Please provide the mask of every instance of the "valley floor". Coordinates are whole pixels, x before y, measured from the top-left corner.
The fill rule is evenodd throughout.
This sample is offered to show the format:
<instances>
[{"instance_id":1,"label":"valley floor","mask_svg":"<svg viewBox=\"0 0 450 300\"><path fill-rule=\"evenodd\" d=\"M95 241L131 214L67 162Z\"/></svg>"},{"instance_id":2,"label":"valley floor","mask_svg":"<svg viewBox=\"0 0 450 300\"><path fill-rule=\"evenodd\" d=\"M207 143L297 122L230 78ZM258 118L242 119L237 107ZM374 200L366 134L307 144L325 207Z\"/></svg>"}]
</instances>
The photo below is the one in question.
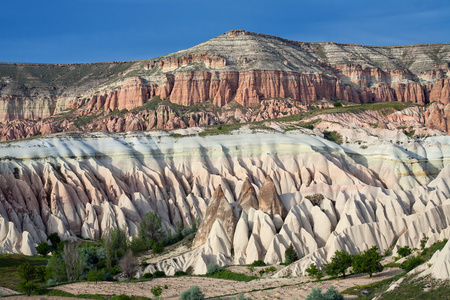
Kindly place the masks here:
<instances>
[{"instance_id":1,"label":"valley floor","mask_svg":"<svg viewBox=\"0 0 450 300\"><path fill-rule=\"evenodd\" d=\"M176 277L158 278L151 281L139 282L101 282L97 283L89 282L80 282L68 284L56 287L57 289L77 295L82 294L99 294L101 295L124 294L143 297L151 297L150 289L155 286L159 286L163 287L167 285L168 289L163 289L162 297L165 299L178 299L182 291L186 290L195 285L199 286L207 299L232 299L242 293L247 297L254 299L304 299L310 293L313 288L320 287L325 291L331 284L340 291L351 287L369 284L390 278L398 274L404 272L400 269L394 268L387 268L383 272L376 274L371 278L365 274L361 274L348 276L344 279L340 278L318 282L310 282L306 277L280 278L264 278L246 282L219 279L204 277ZM346 296L346 299L355 299L351 296Z\"/></svg>"}]
</instances>

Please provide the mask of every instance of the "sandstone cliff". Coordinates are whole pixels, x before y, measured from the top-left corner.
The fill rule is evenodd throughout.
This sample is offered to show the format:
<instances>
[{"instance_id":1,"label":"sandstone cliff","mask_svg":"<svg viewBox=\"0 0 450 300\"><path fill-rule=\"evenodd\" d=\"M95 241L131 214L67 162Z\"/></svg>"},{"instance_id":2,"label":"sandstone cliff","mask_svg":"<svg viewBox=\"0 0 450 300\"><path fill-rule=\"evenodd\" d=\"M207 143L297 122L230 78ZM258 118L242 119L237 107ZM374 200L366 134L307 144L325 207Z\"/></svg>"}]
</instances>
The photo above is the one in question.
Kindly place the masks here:
<instances>
[{"instance_id":1,"label":"sandstone cliff","mask_svg":"<svg viewBox=\"0 0 450 300\"><path fill-rule=\"evenodd\" d=\"M99 116L116 111L144 109L153 97L158 96L174 104L184 106L201 105L208 101L219 107L235 102L246 107L257 107L265 99L284 98L297 102L297 106L305 106L320 99L337 100L356 103L367 103L395 101L419 104L437 103L448 104L450 99L450 48L449 44L378 47L331 43L308 43L292 41L270 36L243 31L230 31L197 46L152 60L71 65L0 64L0 122L23 120L36 122L44 119L55 128L69 130L64 126L55 126L55 120L88 117L91 122ZM180 120L172 120L173 128L184 127ZM35 129L28 132L17 136L28 136ZM127 124L116 128L135 127ZM431 123L442 123L433 119ZM432 118L439 112L431 113ZM83 130L89 128L74 127ZM183 122L190 126L188 120Z\"/></svg>"}]
</instances>

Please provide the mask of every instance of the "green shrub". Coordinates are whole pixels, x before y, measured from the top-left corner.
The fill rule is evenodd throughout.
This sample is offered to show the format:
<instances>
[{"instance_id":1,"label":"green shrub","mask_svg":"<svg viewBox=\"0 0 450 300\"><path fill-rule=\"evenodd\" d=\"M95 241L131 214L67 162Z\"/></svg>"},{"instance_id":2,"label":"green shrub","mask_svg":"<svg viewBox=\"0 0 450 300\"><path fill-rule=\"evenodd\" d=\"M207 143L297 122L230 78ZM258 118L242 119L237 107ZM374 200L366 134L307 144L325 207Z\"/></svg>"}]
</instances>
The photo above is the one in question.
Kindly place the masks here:
<instances>
[{"instance_id":1,"label":"green shrub","mask_svg":"<svg viewBox=\"0 0 450 300\"><path fill-rule=\"evenodd\" d=\"M142 238L143 237L137 236L139 237L134 237L129 244L129 249L134 253L132 254L137 255L149 249L153 244L153 242L150 243Z\"/></svg>"},{"instance_id":2,"label":"green shrub","mask_svg":"<svg viewBox=\"0 0 450 300\"><path fill-rule=\"evenodd\" d=\"M120 294L122 295L115 296L109 299L112 300L133 300L133 298L132 297L125 294Z\"/></svg>"},{"instance_id":3,"label":"green shrub","mask_svg":"<svg viewBox=\"0 0 450 300\"><path fill-rule=\"evenodd\" d=\"M328 140L336 143L337 144L342 144L343 142L342 136L337 132L335 131L324 131L323 134L324 134L324 138Z\"/></svg>"},{"instance_id":4,"label":"green shrub","mask_svg":"<svg viewBox=\"0 0 450 300\"><path fill-rule=\"evenodd\" d=\"M411 254L412 252L411 248L409 246L406 246L399 248L397 252L400 258L401 257L405 257Z\"/></svg>"},{"instance_id":5,"label":"green shrub","mask_svg":"<svg viewBox=\"0 0 450 300\"><path fill-rule=\"evenodd\" d=\"M160 241L161 242L154 243L152 247L152 249L153 253L158 254L163 252L164 250L164 246L162 242Z\"/></svg>"},{"instance_id":6,"label":"green shrub","mask_svg":"<svg viewBox=\"0 0 450 300\"><path fill-rule=\"evenodd\" d=\"M194 286L189 289L181 293L179 300L201 300L205 299L204 294L203 294L198 286Z\"/></svg>"},{"instance_id":7,"label":"green shrub","mask_svg":"<svg viewBox=\"0 0 450 300\"><path fill-rule=\"evenodd\" d=\"M342 300L345 298L332 286L330 286L326 292L322 294L321 288L316 288L312 289L311 293L306 297L306 300Z\"/></svg>"},{"instance_id":8,"label":"green shrub","mask_svg":"<svg viewBox=\"0 0 450 300\"><path fill-rule=\"evenodd\" d=\"M251 276L240 273L236 273L228 270L223 270L207 276L214 278L231 280L248 282L253 280L257 278L256 276ZM264 274L264 270L260 270L263 272Z\"/></svg>"},{"instance_id":9,"label":"green shrub","mask_svg":"<svg viewBox=\"0 0 450 300\"><path fill-rule=\"evenodd\" d=\"M411 271L411 270L420 265L424 263L425 261L422 256L419 256L415 257L410 257L403 263L398 266L403 269L407 272Z\"/></svg>"},{"instance_id":10,"label":"green shrub","mask_svg":"<svg viewBox=\"0 0 450 300\"><path fill-rule=\"evenodd\" d=\"M104 270L96 270L92 269L88 272L87 276L87 280L95 282L102 281L105 279L105 274Z\"/></svg>"},{"instance_id":11,"label":"green shrub","mask_svg":"<svg viewBox=\"0 0 450 300\"><path fill-rule=\"evenodd\" d=\"M429 239L428 237L423 237L420 241L420 246L421 250L424 250L425 248L425 246L427 242Z\"/></svg>"},{"instance_id":12,"label":"green shrub","mask_svg":"<svg viewBox=\"0 0 450 300\"><path fill-rule=\"evenodd\" d=\"M292 242L289 247L285 249L285 262L287 265L293 263L293 262L298 260L297 254L292 244Z\"/></svg>"},{"instance_id":13,"label":"green shrub","mask_svg":"<svg viewBox=\"0 0 450 300\"><path fill-rule=\"evenodd\" d=\"M39 287L38 286L35 282L29 281L31 282L21 281L18 286L19 290L23 291L24 292L29 296L35 291L37 291Z\"/></svg>"},{"instance_id":14,"label":"green shrub","mask_svg":"<svg viewBox=\"0 0 450 300\"><path fill-rule=\"evenodd\" d=\"M142 276L142 278L149 279L153 278L153 274L151 273L144 273Z\"/></svg>"},{"instance_id":15,"label":"green shrub","mask_svg":"<svg viewBox=\"0 0 450 300\"><path fill-rule=\"evenodd\" d=\"M206 275L212 275L221 271L222 271L222 267L221 267L217 264L208 264L207 266L207 270Z\"/></svg>"},{"instance_id":16,"label":"green shrub","mask_svg":"<svg viewBox=\"0 0 450 300\"><path fill-rule=\"evenodd\" d=\"M36 250L38 254L45 256L51 251L51 247L45 242L41 242L36 246Z\"/></svg>"},{"instance_id":17,"label":"green shrub","mask_svg":"<svg viewBox=\"0 0 450 300\"><path fill-rule=\"evenodd\" d=\"M250 265L255 267L258 266L266 266L266 263L262 260L256 260Z\"/></svg>"},{"instance_id":18,"label":"green shrub","mask_svg":"<svg viewBox=\"0 0 450 300\"><path fill-rule=\"evenodd\" d=\"M174 275L175 276L182 276L189 275L185 272L180 270L181 271L176 271Z\"/></svg>"},{"instance_id":19,"label":"green shrub","mask_svg":"<svg viewBox=\"0 0 450 300\"><path fill-rule=\"evenodd\" d=\"M160 296L162 294L162 290L161 286L155 286L151 288L151 293L156 297Z\"/></svg>"},{"instance_id":20,"label":"green shrub","mask_svg":"<svg viewBox=\"0 0 450 300\"><path fill-rule=\"evenodd\" d=\"M158 270L156 271L152 274L154 278L166 277L166 275L164 271L160 271Z\"/></svg>"},{"instance_id":21,"label":"green shrub","mask_svg":"<svg viewBox=\"0 0 450 300\"><path fill-rule=\"evenodd\" d=\"M333 106L337 108L338 107L342 107L342 103L339 101L337 101L333 103Z\"/></svg>"}]
</instances>

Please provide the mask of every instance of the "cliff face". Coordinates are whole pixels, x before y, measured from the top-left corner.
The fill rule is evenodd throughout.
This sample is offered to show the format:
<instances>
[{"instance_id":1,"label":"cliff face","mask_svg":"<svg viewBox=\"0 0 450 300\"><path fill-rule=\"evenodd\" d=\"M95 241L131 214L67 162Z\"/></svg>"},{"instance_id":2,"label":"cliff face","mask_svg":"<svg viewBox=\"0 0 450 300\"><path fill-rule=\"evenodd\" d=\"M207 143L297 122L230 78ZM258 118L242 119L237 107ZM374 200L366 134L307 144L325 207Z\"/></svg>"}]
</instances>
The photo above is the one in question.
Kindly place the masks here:
<instances>
[{"instance_id":1,"label":"cliff face","mask_svg":"<svg viewBox=\"0 0 450 300\"><path fill-rule=\"evenodd\" d=\"M197 46L153 60L77 65L0 64L0 121L29 120L37 121L51 117L64 118L68 111L77 116L97 115L104 112L131 110L141 107L156 95L175 104L185 106L201 104L208 100L217 106L224 106L234 101L246 107L257 107L264 99L281 98L294 100L303 106L320 99L339 100L357 103L368 103L396 101L413 103L421 105L434 102L450 103L450 44L379 47L329 43L305 43L285 40L280 38L243 31L231 31Z\"/></svg>"}]
</instances>

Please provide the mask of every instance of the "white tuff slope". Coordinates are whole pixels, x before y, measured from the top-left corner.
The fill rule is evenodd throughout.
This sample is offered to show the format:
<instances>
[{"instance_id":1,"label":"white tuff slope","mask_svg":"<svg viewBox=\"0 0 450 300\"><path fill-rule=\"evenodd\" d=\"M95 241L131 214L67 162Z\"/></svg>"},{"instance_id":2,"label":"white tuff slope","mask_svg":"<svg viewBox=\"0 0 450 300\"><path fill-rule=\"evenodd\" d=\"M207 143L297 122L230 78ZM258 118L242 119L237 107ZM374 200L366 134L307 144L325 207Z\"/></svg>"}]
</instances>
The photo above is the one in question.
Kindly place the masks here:
<instances>
[{"instance_id":1,"label":"white tuff slope","mask_svg":"<svg viewBox=\"0 0 450 300\"><path fill-rule=\"evenodd\" d=\"M175 260L169 259L151 267L163 269L169 274L193 266L196 273L204 273L209 262L228 263L248 263L260 258L269 263L278 263L284 259L284 249L292 242L302 260L279 273L289 272L300 275L312 260L320 265L337 250L360 251L376 245L383 251L396 243L395 249L403 245L417 246L424 234L429 235L431 243L447 235L450 218L448 168L444 168L450 157L448 137L433 137L421 142L415 142L403 136L396 138L386 130L387 139L371 135L362 129L347 129L346 134L350 141L359 136L369 137L362 148L359 143L339 145L323 139L309 131L273 132L254 132L244 129L230 135L174 138L162 133L145 134L139 133L116 135L98 134L72 137L60 135L40 139L3 144L0 151L0 252L35 254L34 244L45 241L48 233L57 232L66 239L80 235L84 238L98 239L109 228L125 228L129 237L137 233L140 220L148 211L156 211L162 218L164 227L174 229L174 225L181 221L184 226L191 226L194 219L203 217L216 189L220 184L225 198L234 210L237 220L235 228L229 228L217 220L209 229L205 244ZM248 178L258 193L267 176L271 177L275 189L288 213L285 219L278 215L271 216L257 209L251 208L244 213L236 206L243 182ZM316 193L324 195L325 199L317 206L304 197ZM441 175L432 182L429 181L441 170Z\"/></svg>"}]
</instances>

